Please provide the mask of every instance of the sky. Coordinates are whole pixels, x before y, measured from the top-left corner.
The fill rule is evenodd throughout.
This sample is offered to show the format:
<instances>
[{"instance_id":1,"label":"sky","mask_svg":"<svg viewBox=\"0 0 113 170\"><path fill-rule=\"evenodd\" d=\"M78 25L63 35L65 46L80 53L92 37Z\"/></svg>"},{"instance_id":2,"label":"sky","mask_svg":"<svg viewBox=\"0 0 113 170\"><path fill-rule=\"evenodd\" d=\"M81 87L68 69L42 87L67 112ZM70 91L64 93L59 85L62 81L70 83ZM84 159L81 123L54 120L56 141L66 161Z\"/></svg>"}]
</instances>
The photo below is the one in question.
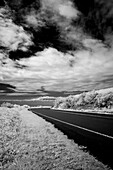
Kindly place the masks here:
<instances>
[{"instance_id":1,"label":"sky","mask_svg":"<svg viewBox=\"0 0 113 170\"><path fill-rule=\"evenodd\" d=\"M6 83L15 86L18 91L35 91L43 86L46 90L63 91L86 91L96 89L111 88L113 83L113 0L86 0L84 3L83 0L35 0L33 1L29 0L26 4L25 0L2 0L0 3L0 83Z\"/></svg>"}]
</instances>

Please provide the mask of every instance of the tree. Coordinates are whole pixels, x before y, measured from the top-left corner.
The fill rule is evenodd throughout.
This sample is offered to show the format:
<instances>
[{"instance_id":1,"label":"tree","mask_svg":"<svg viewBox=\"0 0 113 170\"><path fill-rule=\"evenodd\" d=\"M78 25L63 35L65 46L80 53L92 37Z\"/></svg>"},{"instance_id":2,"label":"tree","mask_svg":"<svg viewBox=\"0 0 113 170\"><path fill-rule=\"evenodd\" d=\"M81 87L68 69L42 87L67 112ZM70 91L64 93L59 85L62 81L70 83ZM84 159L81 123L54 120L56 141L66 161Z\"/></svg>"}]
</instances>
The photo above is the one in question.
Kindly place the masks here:
<instances>
[{"instance_id":1,"label":"tree","mask_svg":"<svg viewBox=\"0 0 113 170\"><path fill-rule=\"evenodd\" d=\"M98 94L94 89L93 91L89 92L87 92L84 98L86 104L94 104L96 99L95 99Z\"/></svg>"},{"instance_id":2,"label":"tree","mask_svg":"<svg viewBox=\"0 0 113 170\"><path fill-rule=\"evenodd\" d=\"M1 104L1 107L5 107L12 108L13 106L13 104L6 102L5 102Z\"/></svg>"}]
</instances>

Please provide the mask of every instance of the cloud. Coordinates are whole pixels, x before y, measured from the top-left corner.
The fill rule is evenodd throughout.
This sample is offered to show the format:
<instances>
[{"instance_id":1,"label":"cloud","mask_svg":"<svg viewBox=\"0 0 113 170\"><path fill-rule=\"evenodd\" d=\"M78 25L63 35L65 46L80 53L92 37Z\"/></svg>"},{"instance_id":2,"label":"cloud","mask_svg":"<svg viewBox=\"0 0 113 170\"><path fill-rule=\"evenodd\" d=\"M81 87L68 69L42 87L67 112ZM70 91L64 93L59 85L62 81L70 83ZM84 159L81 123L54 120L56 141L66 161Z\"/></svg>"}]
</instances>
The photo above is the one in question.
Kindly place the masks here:
<instances>
[{"instance_id":1,"label":"cloud","mask_svg":"<svg viewBox=\"0 0 113 170\"><path fill-rule=\"evenodd\" d=\"M113 31L112 27L113 23L112 10L113 12L113 4L110 0L106 1L102 0L96 0L92 1L88 0L86 2L81 0L77 0L73 1L69 0L44 0L40 1L36 0L32 2L30 0L28 4L22 0L18 2L16 1L10 0L12 1L8 2L9 6L13 9L15 9L15 22L18 22L23 26L28 28L29 27L29 31L34 31L30 28L33 28L36 32L32 34L38 37L39 35L38 33L42 30L47 27L46 23L52 24L55 25L60 32L59 39L59 43L61 43L61 41L67 45L68 46L64 47L66 52L69 50L78 50L84 47L82 43L84 36L89 36L99 40L101 40L109 45L113 44L112 43L112 40L111 35ZM50 46L53 47L59 50L61 50L58 46L58 45L53 46L53 44ZM43 48L40 49L40 51L44 49L45 48L43 44ZM51 31L51 27L47 28ZM34 45L37 46L37 44Z\"/></svg>"},{"instance_id":2,"label":"cloud","mask_svg":"<svg viewBox=\"0 0 113 170\"><path fill-rule=\"evenodd\" d=\"M32 27L37 30L41 29L40 28L45 26L45 22L44 24L43 20L41 20L39 14L36 13L32 11L31 13L27 14L24 18L28 25Z\"/></svg>"},{"instance_id":3,"label":"cloud","mask_svg":"<svg viewBox=\"0 0 113 170\"><path fill-rule=\"evenodd\" d=\"M1 69L4 79L4 81L6 81L11 84L16 86L19 90L32 90L34 91L42 86L43 86L48 90L86 90L102 88L108 87L112 86L113 80L113 79L111 79L113 71L112 63L113 59L112 50L110 54L108 50L108 49L102 46L103 45L99 42L95 47L94 45L96 42L92 40L88 39L86 43L90 42L91 46L94 46L93 52L87 51L86 50L77 52L74 53L74 58L72 55L68 54L64 54L60 52L55 49L51 48L46 49L42 52L37 52L34 57L33 55L29 58L28 59L24 58L18 61L18 64L27 66L25 68L21 69L15 67L15 62L12 62L12 60L8 61L8 64ZM73 68L72 66L71 68L69 64L70 60L74 60ZM105 57L109 55L109 59ZM101 50L99 52L99 50L101 46Z\"/></svg>"},{"instance_id":4,"label":"cloud","mask_svg":"<svg viewBox=\"0 0 113 170\"><path fill-rule=\"evenodd\" d=\"M45 49L43 48L53 47L60 51L65 52L69 51L70 50L81 49L82 43L78 37L80 37L82 32L80 28L77 29L72 27L72 20L75 19L75 20L79 17L78 15L80 14L78 10L74 7L73 2L70 0L57 0L59 1L51 0L46 0L38 1L36 0L29 4L25 4L23 0L20 1L16 3L16 1L11 0L11 1L7 3L9 4L10 8L13 9L13 21L19 25L20 25L32 34L33 36L32 41L33 39L34 46L35 47L31 49L39 49L36 51L42 51Z\"/></svg>"},{"instance_id":5,"label":"cloud","mask_svg":"<svg viewBox=\"0 0 113 170\"><path fill-rule=\"evenodd\" d=\"M68 4L64 5L59 5L59 11L60 15L61 15L69 19L76 18L77 18L78 14L78 10L77 10L71 5Z\"/></svg>"},{"instance_id":6,"label":"cloud","mask_svg":"<svg viewBox=\"0 0 113 170\"><path fill-rule=\"evenodd\" d=\"M113 49L108 47L103 40L99 35L98 17L94 21L95 17L89 7L88 12L86 12L77 10L70 1L66 1L60 0L57 1L53 0L42 0L42 6L39 13L32 5L25 11L24 22L19 26L14 23L13 20L6 17L1 16L0 24L1 23L0 29L1 43L2 50L0 52L0 77L2 82L6 82L10 84L14 85L20 90L32 90L34 91L42 86L43 86L48 90L86 90L102 88L111 87L113 83L112 75L113 71ZM112 41L111 27L109 31L101 32L102 26L100 32L104 35L102 35L106 40L106 41L110 40L110 44L112 48ZM95 33L87 29L91 28L89 24L86 31L87 23L91 22L98 21L96 27L92 26L97 29L95 29ZM83 17L83 25L78 22L81 12ZM100 13L95 10L93 10L94 14ZM13 61L14 58L18 60ZM100 27L102 24L100 21ZM28 51L29 55L26 55ZM110 16L111 11L108 16ZM91 18L89 17L91 13Z\"/></svg>"},{"instance_id":7,"label":"cloud","mask_svg":"<svg viewBox=\"0 0 113 170\"><path fill-rule=\"evenodd\" d=\"M59 1L51 0L46 0L48 1L44 0L42 2L44 8L50 7L55 13L55 11L60 15L66 17L68 19L77 18L78 17L78 13L79 13L77 9L75 9L74 5L73 7L73 2L70 0L64 0L66 1L62 0L57 0Z\"/></svg>"},{"instance_id":8,"label":"cloud","mask_svg":"<svg viewBox=\"0 0 113 170\"><path fill-rule=\"evenodd\" d=\"M101 40L108 45L112 45L112 41L113 29L112 24L113 26L113 1L111 0L106 0L108 1L102 0L92 0L94 1L88 0L83 2L82 0L74 0L73 2L77 8L82 14L78 20L78 25L81 25L84 31L88 33L90 36L96 39Z\"/></svg>"},{"instance_id":9,"label":"cloud","mask_svg":"<svg viewBox=\"0 0 113 170\"><path fill-rule=\"evenodd\" d=\"M11 19L7 19L7 18L0 17L0 43L1 47L8 49L10 51L14 51L18 49L22 50L23 51L27 51L28 47L33 44L31 40L31 38L32 36L25 31L22 26L18 26L13 23Z\"/></svg>"}]
</instances>

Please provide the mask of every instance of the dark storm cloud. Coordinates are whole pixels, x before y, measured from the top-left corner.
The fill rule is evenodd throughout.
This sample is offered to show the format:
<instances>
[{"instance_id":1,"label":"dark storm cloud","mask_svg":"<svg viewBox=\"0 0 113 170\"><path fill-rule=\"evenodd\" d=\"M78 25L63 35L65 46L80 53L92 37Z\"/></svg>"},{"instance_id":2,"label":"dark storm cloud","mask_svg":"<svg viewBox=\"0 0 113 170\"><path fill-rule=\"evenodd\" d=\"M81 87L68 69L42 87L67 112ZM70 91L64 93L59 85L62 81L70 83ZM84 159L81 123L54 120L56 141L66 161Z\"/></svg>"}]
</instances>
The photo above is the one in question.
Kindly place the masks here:
<instances>
[{"instance_id":1,"label":"dark storm cloud","mask_svg":"<svg viewBox=\"0 0 113 170\"><path fill-rule=\"evenodd\" d=\"M84 49L88 50L88 47L85 46L83 42L84 39L89 36L96 39L100 40L104 43L111 47L112 43L113 19L113 2L110 0L85 0L87 1L79 0L67 1L60 0L56 1L54 0L50 0L44 1L46 0L38 1L40 0L30 1L26 2L25 0L9 0L11 1L6 1L7 3L13 11L13 21L17 24L23 26L25 30L33 34L32 42L35 44L30 47L29 52L23 55L20 54L24 52L19 51L16 59L22 58L22 56L28 57L32 54L34 54L38 51L42 51L46 48L51 47L55 48L60 51L65 53L71 51L76 51ZM14 60L13 53L10 53L10 58Z\"/></svg>"},{"instance_id":2,"label":"dark storm cloud","mask_svg":"<svg viewBox=\"0 0 113 170\"><path fill-rule=\"evenodd\" d=\"M79 0L73 0L73 1L75 5L82 14L80 18L78 19L78 23L75 21L76 24L74 25L78 24L82 25L83 28L85 32L89 33L93 38L99 39L101 40L108 45L111 45L113 37L110 37L110 35L113 35L113 1L111 0L85 0L87 1Z\"/></svg>"},{"instance_id":3,"label":"dark storm cloud","mask_svg":"<svg viewBox=\"0 0 113 170\"><path fill-rule=\"evenodd\" d=\"M20 9L25 8L30 6L32 6L30 7L35 6L35 8L39 7L40 5L40 0L33 0L35 1L30 0L26 1L27 0L5 0L5 1L12 9L17 10L22 10Z\"/></svg>"},{"instance_id":4,"label":"dark storm cloud","mask_svg":"<svg viewBox=\"0 0 113 170\"><path fill-rule=\"evenodd\" d=\"M15 92L16 88L16 87L9 84L1 83L0 84L0 91L2 91L6 93L11 93Z\"/></svg>"},{"instance_id":5,"label":"dark storm cloud","mask_svg":"<svg viewBox=\"0 0 113 170\"><path fill-rule=\"evenodd\" d=\"M33 38L32 40L34 44L29 50L29 54L25 54L26 57L28 57L32 54L38 51L42 51L46 48L51 47L55 48L60 51L65 53L69 51L81 50L84 49L88 50L88 48L84 45L83 40L89 36L96 39L100 40L110 46L112 42L112 36L111 36L113 29L113 2L110 0L85 0L87 1L79 0L67 1L59 0L58 1L52 0L41 0L43 1L37 0L33 1L17 0L12 0L8 1L6 0L7 3L12 10L13 17L13 21L17 24L23 26L25 30L33 34ZM20 51L18 55L17 59L22 56ZM10 55L13 60L13 52ZM74 6L75 3L75 8Z\"/></svg>"},{"instance_id":6,"label":"dark storm cloud","mask_svg":"<svg viewBox=\"0 0 113 170\"><path fill-rule=\"evenodd\" d=\"M8 1L6 0L6 2L12 11L13 21L16 24L20 26L21 25L25 30L33 35L32 41L34 45L30 46L29 50L30 51L25 54L25 52L17 51L10 52L10 57L11 59L15 59L24 58L21 56L29 57L34 54L38 51L42 51L46 48L51 47L55 48L60 51L64 53L74 50L84 49L84 45L81 41L80 37L82 33L81 29L77 28L75 28L71 25L72 19L77 18L79 13L79 11L74 8L72 2L67 0L66 1L62 0L54 1L56 0L52 0L44 1L46 0L38 1L40 0L30 1L26 2L25 0L21 0L17 1L18 0L12 0Z\"/></svg>"},{"instance_id":7,"label":"dark storm cloud","mask_svg":"<svg viewBox=\"0 0 113 170\"><path fill-rule=\"evenodd\" d=\"M5 6L5 1L4 0L0 0L0 6Z\"/></svg>"}]
</instances>

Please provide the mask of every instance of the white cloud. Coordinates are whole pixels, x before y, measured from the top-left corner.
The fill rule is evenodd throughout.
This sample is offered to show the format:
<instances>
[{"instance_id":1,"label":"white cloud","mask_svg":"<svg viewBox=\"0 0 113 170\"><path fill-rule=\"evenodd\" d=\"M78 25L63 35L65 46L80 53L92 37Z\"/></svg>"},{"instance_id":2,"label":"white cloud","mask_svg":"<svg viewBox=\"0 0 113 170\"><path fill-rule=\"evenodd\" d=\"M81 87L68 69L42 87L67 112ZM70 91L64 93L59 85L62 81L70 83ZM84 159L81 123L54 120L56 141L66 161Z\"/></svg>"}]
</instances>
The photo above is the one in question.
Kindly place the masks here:
<instances>
[{"instance_id":1,"label":"white cloud","mask_svg":"<svg viewBox=\"0 0 113 170\"><path fill-rule=\"evenodd\" d=\"M42 1L43 7L44 8L50 7L51 10L52 8L55 13L55 11L57 12L62 16L66 17L68 19L76 18L77 17L79 12L74 6L71 0L56 0L58 1L54 0L44 0Z\"/></svg>"},{"instance_id":2,"label":"white cloud","mask_svg":"<svg viewBox=\"0 0 113 170\"><path fill-rule=\"evenodd\" d=\"M64 76L65 74L65 70L67 70L69 66L69 58L73 58L72 57L67 55L63 55L62 53L57 51L56 49L50 48L48 49L46 49L42 52L40 52L36 53L36 56L33 56L28 59L21 59L19 62L19 64L27 65L28 67L28 71L27 69L26 75L29 77L36 77L36 75L40 77L49 79L49 77L52 78L50 77L57 79L55 78L60 78L60 76Z\"/></svg>"},{"instance_id":3,"label":"white cloud","mask_svg":"<svg viewBox=\"0 0 113 170\"><path fill-rule=\"evenodd\" d=\"M5 47L9 49L10 50L15 50L20 49L24 51L26 51L29 46L32 45L31 39L31 35L30 35L27 33L25 31L21 26L18 26L13 23L11 19L6 19L5 17L5 19L2 17L0 17L0 45L3 47Z\"/></svg>"},{"instance_id":4,"label":"white cloud","mask_svg":"<svg viewBox=\"0 0 113 170\"><path fill-rule=\"evenodd\" d=\"M63 4L59 5L59 11L60 15L61 15L70 19L73 18L77 18L78 14L78 10L77 10L70 4Z\"/></svg>"},{"instance_id":5,"label":"white cloud","mask_svg":"<svg viewBox=\"0 0 113 170\"><path fill-rule=\"evenodd\" d=\"M31 11L31 12L24 16L24 18L28 25L29 25L35 28L35 29L39 29L40 27L44 27L45 25L45 23L41 20L40 13L39 13L36 11Z\"/></svg>"},{"instance_id":6,"label":"white cloud","mask_svg":"<svg viewBox=\"0 0 113 170\"><path fill-rule=\"evenodd\" d=\"M46 49L42 52L37 52L35 56L31 56L31 57L27 59L25 58L18 61L20 65L26 65L27 67L28 68L19 69L15 68L15 67L14 63L8 61L8 65L1 69L4 76L4 80L7 81L13 85L16 85L19 89L30 90L35 90L43 86L50 90L76 90L76 89L80 90L82 89L87 90L95 88L102 88L111 86L113 82L112 83L112 79L110 85L107 81L105 82L103 81L107 78L109 79L113 72L113 57L112 53L108 53L107 49L106 49L99 44L98 43L96 48L95 46L93 53L91 53L88 51L82 51L75 53L74 57L68 54L64 55L63 53L59 52L55 49L51 48ZM69 61L73 59L74 63L73 67L69 67ZM100 50L99 52L99 46L101 46ZM105 57L108 56L109 54L109 57Z\"/></svg>"},{"instance_id":7,"label":"white cloud","mask_svg":"<svg viewBox=\"0 0 113 170\"><path fill-rule=\"evenodd\" d=\"M52 48L48 48L41 52L37 52L35 55L28 58L19 59L18 64L27 66L21 69L16 67L16 63L8 58L8 53L0 52L0 77L1 81L9 83L15 86L19 89L27 90L35 90L43 86L50 90L73 90L80 89L88 90L94 88L102 88L113 85L112 75L113 73L113 50L108 51L108 49L99 41L89 38L83 40L82 36L81 40L85 46L92 50L90 51L82 50L77 52L73 52L74 56L68 54L64 54ZM32 44L31 40L31 36L24 31L23 28L16 25L9 19L3 19L3 17L0 17L0 43L2 47L6 47L10 50L14 50L18 49L27 50L28 46ZM58 1L52 0L48 0L49 3L51 1L52 5L54 4L54 8L57 10L61 10L61 14L68 18L77 15L76 11L71 10L71 3L68 12L67 2L66 0L65 3L61 0L60 1L60 7ZM37 19L33 16L28 16L28 21L35 25L37 24ZM73 67L69 67L70 60L73 61ZM80 33L73 38L80 39ZM74 37L74 31L71 33L68 35L70 36Z\"/></svg>"}]
</instances>

